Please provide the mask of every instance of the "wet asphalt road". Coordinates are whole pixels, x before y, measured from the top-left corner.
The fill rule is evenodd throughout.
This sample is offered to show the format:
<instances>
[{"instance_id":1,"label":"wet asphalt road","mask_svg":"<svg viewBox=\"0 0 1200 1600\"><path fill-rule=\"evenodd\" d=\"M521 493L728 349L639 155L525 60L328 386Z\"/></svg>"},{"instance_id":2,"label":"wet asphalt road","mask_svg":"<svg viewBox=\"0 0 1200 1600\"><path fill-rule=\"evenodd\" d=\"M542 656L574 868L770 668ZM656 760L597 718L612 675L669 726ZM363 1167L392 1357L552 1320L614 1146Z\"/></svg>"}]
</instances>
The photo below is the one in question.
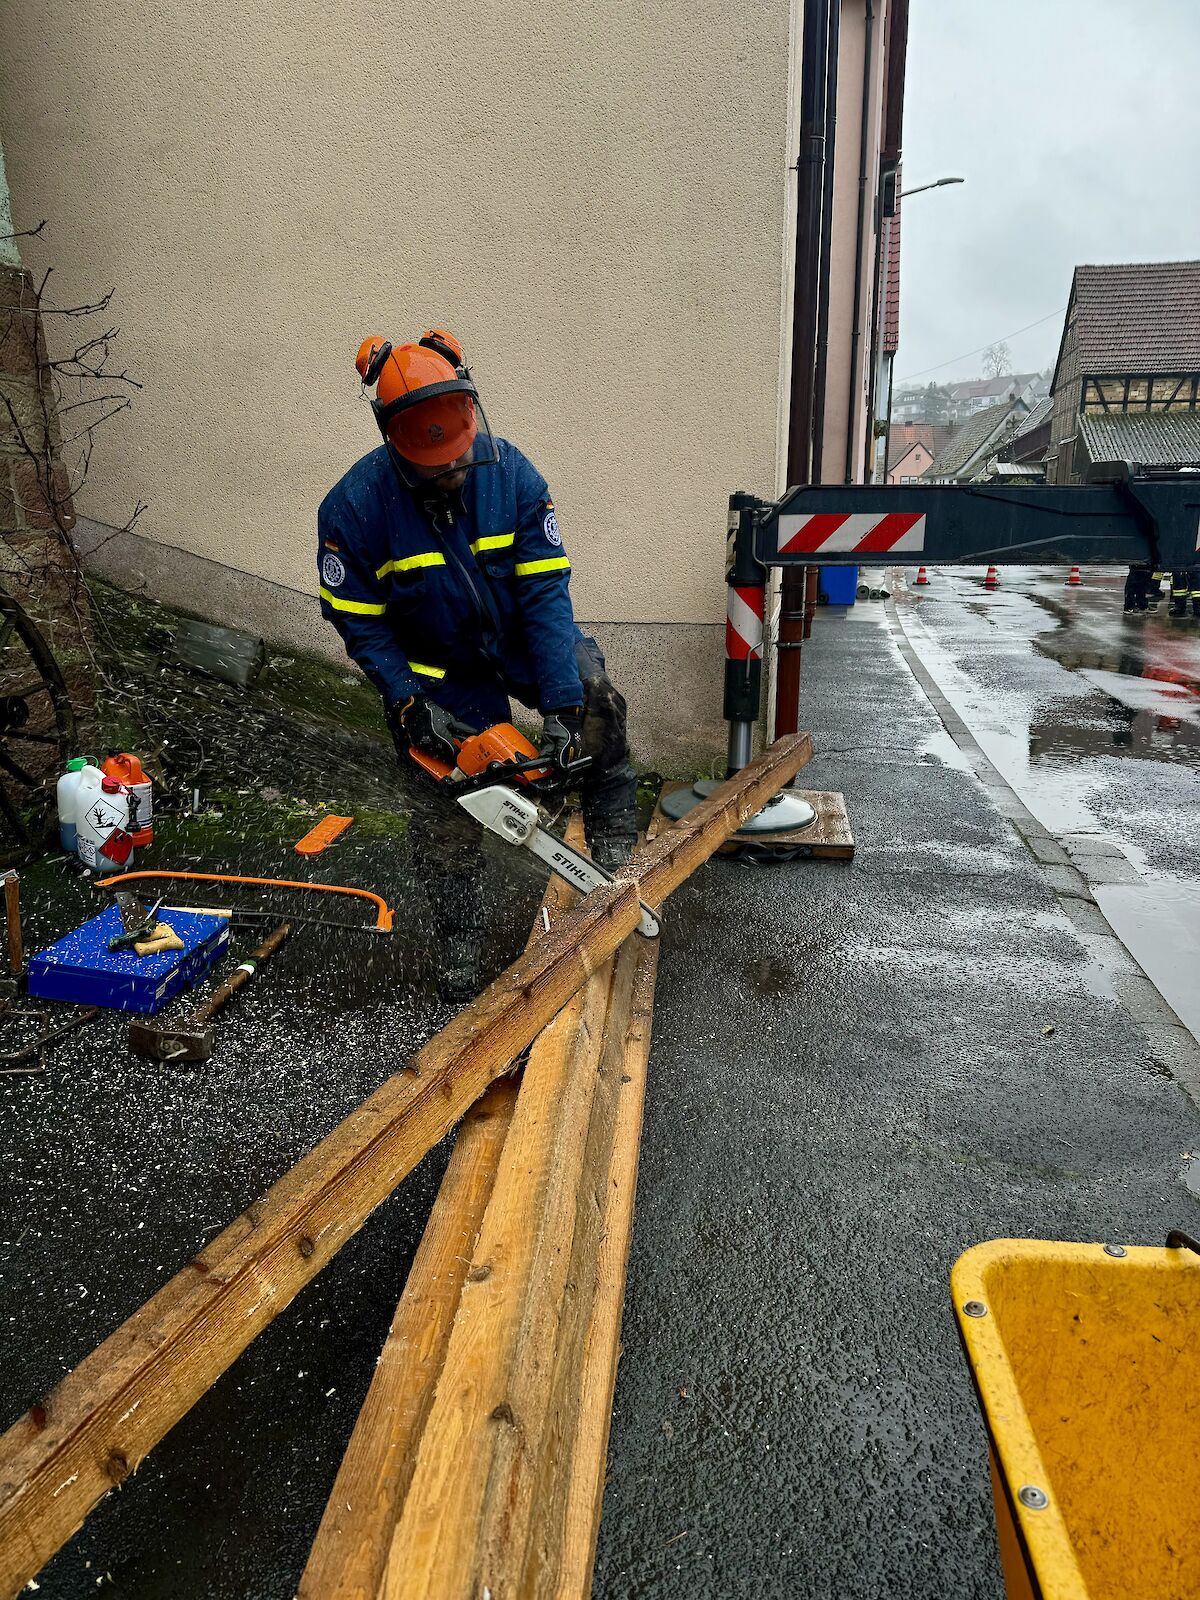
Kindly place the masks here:
<instances>
[{"instance_id":1,"label":"wet asphalt road","mask_svg":"<svg viewBox=\"0 0 1200 1600\"><path fill-rule=\"evenodd\" d=\"M1200 1200L1187 1188L1185 1152L1200 1151L1200 1115L1147 1033L1132 1019L1042 867L965 762L902 659L880 604L822 617L803 663L804 718L819 751L804 781L846 792L858 847L854 864L808 862L770 869L712 864L671 899L665 925L635 1229L595 1592L603 1600L656 1596L1000 1596L984 1439L948 1303L949 1267L968 1244L1005 1235L1160 1244L1171 1226L1200 1227Z\"/></svg>"},{"instance_id":2,"label":"wet asphalt road","mask_svg":"<svg viewBox=\"0 0 1200 1600\"><path fill-rule=\"evenodd\" d=\"M1123 572L1087 568L1081 588L1065 587L1061 570L1009 568L998 592L985 591L979 571L934 570L930 586L898 593L899 618L914 648L988 756L1037 818L1075 854L1086 858L1090 841L1104 840L1119 850L1129 864L1092 887L1105 914L1185 1022L1200 1034L1200 725L1200 618L1170 619L1165 601L1152 613L1122 614Z\"/></svg>"},{"instance_id":3,"label":"wet asphalt road","mask_svg":"<svg viewBox=\"0 0 1200 1600\"><path fill-rule=\"evenodd\" d=\"M1045 874L971 772L905 665L882 606L823 618L805 662L805 713L820 752L805 781L846 791L860 848L854 864L807 862L773 870L712 863L668 904L635 1233L596 1595L998 1596L982 1435L946 1300L949 1265L966 1244L1007 1233L1158 1243L1172 1224L1200 1230L1200 1201L1185 1187L1183 1153L1200 1147L1197 1112L1126 1008ZM176 1077L125 1056L117 1023L98 1024L44 1079L4 1084L0 1150L3 1421L14 1418L424 1040L447 1015L430 994L429 923L414 846L348 835L330 876L375 884L410 908L388 954L315 933L285 949L270 979L247 991L216 1063ZM435 1192L445 1150L436 1150L323 1273L256 1342L40 1576L41 1595L287 1597L293 1591ZM490 902L506 908L488 948L497 967L525 935L537 892L491 857ZM83 911L66 892L30 906L31 946ZM352 761L328 751L324 797L353 810ZM271 873L289 860L255 840L230 852Z\"/></svg>"}]
</instances>

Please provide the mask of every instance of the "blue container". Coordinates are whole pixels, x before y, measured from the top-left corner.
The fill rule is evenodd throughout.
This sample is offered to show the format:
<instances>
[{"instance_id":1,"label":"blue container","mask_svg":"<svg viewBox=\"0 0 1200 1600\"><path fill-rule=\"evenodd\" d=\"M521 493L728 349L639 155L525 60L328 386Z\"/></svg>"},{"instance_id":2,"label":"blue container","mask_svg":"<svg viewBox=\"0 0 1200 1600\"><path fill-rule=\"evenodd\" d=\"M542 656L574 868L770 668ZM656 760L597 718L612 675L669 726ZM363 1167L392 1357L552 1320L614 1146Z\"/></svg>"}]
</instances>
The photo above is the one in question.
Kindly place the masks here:
<instances>
[{"instance_id":1,"label":"blue container","mask_svg":"<svg viewBox=\"0 0 1200 1600\"><path fill-rule=\"evenodd\" d=\"M833 605L853 605L856 601L859 570L857 566L821 566L819 574L819 591L824 597L826 603Z\"/></svg>"},{"instance_id":2,"label":"blue container","mask_svg":"<svg viewBox=\"0 0 1200 1600\"><path fill-rule=\"evenodd\" d=\"M132 951L109 952L108 941L124 930L120 914L115 904L29 961L28 992L31 997L98 1006L143 1014L155 1014L179 992L197 982L213 966L229 942L229 919L194 912L170 911L165 918L183 942L185 948L140 958Z\"/></svg>"}]
</instances>

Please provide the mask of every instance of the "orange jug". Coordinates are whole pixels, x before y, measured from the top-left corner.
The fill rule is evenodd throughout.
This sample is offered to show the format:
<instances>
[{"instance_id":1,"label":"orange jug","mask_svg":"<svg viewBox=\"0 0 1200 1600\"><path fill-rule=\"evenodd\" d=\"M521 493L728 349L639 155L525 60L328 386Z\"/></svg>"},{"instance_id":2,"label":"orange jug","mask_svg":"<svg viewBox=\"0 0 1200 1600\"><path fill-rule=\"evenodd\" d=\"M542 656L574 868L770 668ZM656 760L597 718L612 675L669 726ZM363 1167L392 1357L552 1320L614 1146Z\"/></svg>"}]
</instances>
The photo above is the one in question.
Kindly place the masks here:
<instances>
[{"instance_id":1,"label":"orange jug","mask_svg":"<svg viewBox=\"0 0 1200 1600\"><path fill-rule=\"evenodd\" d=\"M111 754L103 761L101 769L105 775L116 780L129 789L134 801L131 816L130 829L134 846L142 850L153 842L153 806L152 783L137 756L127 753Z\"/></svg>"}]
</instances>

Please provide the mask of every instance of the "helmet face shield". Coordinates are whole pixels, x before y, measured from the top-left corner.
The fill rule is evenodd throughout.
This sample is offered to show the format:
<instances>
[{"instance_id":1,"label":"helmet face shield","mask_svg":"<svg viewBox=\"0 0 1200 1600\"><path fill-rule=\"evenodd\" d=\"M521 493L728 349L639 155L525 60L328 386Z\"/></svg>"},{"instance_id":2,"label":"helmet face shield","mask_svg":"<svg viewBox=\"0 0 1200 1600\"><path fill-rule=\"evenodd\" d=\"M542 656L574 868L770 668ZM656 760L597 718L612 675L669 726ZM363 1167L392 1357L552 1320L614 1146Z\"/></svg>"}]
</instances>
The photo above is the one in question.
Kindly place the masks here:
<instances>
[{"instance_id":1,"label":"helmet face shield","mask_svg":"<svg viewBox=\"0 0 1200 1600\"><path fill-rule=\"evenodd\" d=\"M355 363L365 386L377 387L370 404L396 470L408 486L462 473L469 467L497 462L499 454L470 373L462 361L459 343L443 330L429 330L419 343L394 346L376 336L361 344Z\"/></svg>"},{"instance_id":2,"label":"helmet face shield","mask_svg":"<svg viewBox=\"0 0 1200 1600\"><path fill-rule=\"evenodd\" d=\"M439 395L407 407L396 414L384 425L387 439L404 459L423 467L443 467L456 461L469 450L476 436L477 426L473 395L464 392Z\"/></svg>"},{"instance_id":3,"label":"helmet face shield","mask_svg":"<svg viewBox=\"0 0 1200 1600\"><path fill-rule=\"evenodd\" d=\"M471 409L471 426L456 454L441 461L422 460L414 453L400 448L390 426L384 429L391 459L403 482L410 488L432 483L477 467L495 464L499 459L498 449L483 406L477 394L469 398ZM424 406L413 406L413 411L420 413Z\"/></svg>"}]
</instances>

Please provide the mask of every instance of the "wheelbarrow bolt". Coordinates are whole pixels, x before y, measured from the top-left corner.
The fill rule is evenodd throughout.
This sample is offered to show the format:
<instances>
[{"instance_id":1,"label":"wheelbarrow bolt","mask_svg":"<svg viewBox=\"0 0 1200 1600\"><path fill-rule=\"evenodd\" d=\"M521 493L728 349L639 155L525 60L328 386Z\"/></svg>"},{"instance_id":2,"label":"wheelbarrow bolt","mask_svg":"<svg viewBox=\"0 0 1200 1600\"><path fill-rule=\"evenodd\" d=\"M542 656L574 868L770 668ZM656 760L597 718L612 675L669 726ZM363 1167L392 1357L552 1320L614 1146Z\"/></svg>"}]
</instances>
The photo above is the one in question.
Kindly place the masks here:
<instances>
[{"instance_id":1,"label":"wheelbarrow bolt","mask_svg":"<svg viewBox=\"0 0 1200 1600\"><path fill-rule=\"evenodd\" d=\"M1118 1258L1124 1258L1127 1253L1125 1247L1115 1244L1106 1244L1103 1247L1105 1253L1111 1257Z\"/></svg>"},{"instance_id":2,"label":"wheelbarrow bolt","mask_svg":"<svg viewBox=\"0 0 1200 1600\"><path fill-rule=\"evenodd\" d=\"M1023 1506L1032 1510L1039 1510L1046 1509L1049 1503L1048 1495L1037 1486L1027 1484L1020 1487L1018 1494L1018 1498Z\"/></svg>"},{"instance_id":3,"label":"wheelbarrow bolt","mask_svg":"<svg viewBox=\"0 0 1200 1600\"><path fill-rule=\"evenodd\" d=\"M987 1307L982 1301L974 1300L970 1300L965 1302L962 1309L965 1315L976 1318L987 1316Z\"/></svg>"}]
</instances>

